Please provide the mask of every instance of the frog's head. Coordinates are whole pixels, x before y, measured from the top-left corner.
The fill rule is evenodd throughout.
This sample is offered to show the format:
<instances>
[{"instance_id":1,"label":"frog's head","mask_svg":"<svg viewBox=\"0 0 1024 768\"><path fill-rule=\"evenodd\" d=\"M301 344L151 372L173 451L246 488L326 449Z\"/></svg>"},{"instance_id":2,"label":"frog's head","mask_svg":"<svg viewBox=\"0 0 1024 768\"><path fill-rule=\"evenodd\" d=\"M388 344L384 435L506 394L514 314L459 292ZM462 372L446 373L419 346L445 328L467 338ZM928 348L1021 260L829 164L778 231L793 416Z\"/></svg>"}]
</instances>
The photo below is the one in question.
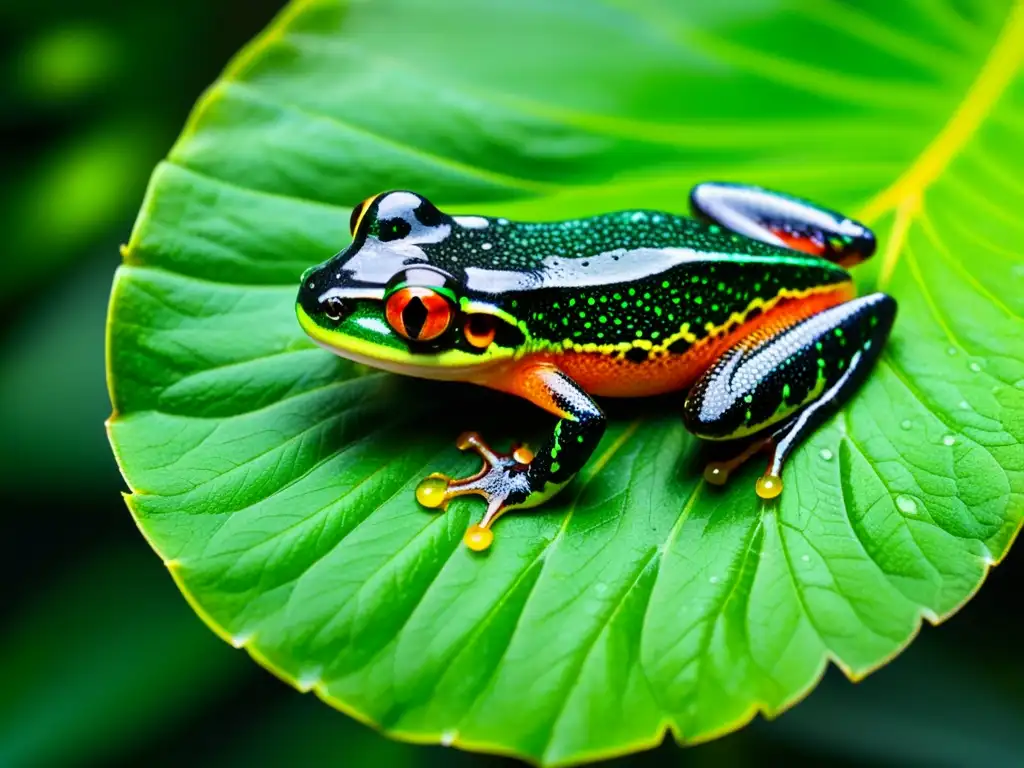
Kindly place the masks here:
<instances>
[{"instance_id":1,"label":"frog's head","mask_svg":"<svg viewBox=\"0 0 1024 768\"><path fill-rule=\"evenodd\" d=\"M326 262L307 271L302 278L296 309L301 327L318 344L346 358L403 374L445 379L469 379L509 359L526 338L518 323L485 295L470 295L463 271L453 269L459 260L451 258L456 249L471 247L472 231L456 219L443 213L423 197L410 192L396 191L370 197L353 210L350 224L353 240L350 246Z\"/></svg>"}]
</instances>

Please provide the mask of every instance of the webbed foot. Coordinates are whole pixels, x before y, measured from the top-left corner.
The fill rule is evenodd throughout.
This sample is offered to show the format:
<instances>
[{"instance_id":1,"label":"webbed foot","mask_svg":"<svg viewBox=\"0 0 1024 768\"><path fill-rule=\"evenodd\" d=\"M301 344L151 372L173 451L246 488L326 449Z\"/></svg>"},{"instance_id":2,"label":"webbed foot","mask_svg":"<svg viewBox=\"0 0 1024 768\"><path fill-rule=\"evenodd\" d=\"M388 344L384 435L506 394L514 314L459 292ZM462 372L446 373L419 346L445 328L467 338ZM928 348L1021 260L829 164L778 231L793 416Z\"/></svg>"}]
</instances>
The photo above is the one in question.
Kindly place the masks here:
<instances>
[{"instance_id":1,"label":"webbed foot","mask_svg":"<svg viewBox=\"0 0 1024 768\"><path fill-rule=\"evenodd\" d=\"M472 551L483 551L490 547L494 538L491 526L511 504L527 499L531 492L527 471L534 455L527 447L518 444L509 454L496 452L475 432L465 432L458 437L456 442L458 449L475 451L483 460L483 465L478 472L465 478L453 479L439 473L432 474L422 480L416 488L416 498L421 505L428 508L444 510L451 499L463 495L480 495L487 501L487 509L480 522L469 527L463 541Z\"/></svg>"}]
</instances>

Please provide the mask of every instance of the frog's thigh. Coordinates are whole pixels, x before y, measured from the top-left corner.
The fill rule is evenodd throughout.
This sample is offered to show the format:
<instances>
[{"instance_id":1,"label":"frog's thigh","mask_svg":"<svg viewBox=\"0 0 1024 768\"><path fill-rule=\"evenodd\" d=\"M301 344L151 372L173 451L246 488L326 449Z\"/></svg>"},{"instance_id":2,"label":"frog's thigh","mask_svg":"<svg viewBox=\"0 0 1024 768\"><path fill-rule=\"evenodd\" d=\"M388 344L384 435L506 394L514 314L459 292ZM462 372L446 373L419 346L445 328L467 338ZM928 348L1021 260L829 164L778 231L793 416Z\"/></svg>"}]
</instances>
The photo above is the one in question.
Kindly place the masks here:
<instances>
[{"instance_id":1,"label":"frog's thigh","mask_svg":"<svg viewBox=\"0 0 1024 768\"><path fill-rule=\"evenodd\" d=\"M759 241L819 256L849 267L871 256L875 252L876 242L873 232L865 226L837 212L793 196L749 185L711 182L696 185L691 192L690 201L694 216Z\"/></svg>"},{"instance_id":2,"label":"frog's thigh","mask_svg":"<svg viewBox=\"0 0 1024 768\"><path fill-rule=\"evenodd\" d=\"M684 404L684 419L688 428L700 437L713 440L729 440L763 432L771 435L775 449L768 475L779 475L784 461L794 446L844 403L862 381L883 347L895 317L896 303L889 295L877 293L851 300L788 326L764 326L745 338L719 358L693 387Z\"/></svg>"}]
</instances>

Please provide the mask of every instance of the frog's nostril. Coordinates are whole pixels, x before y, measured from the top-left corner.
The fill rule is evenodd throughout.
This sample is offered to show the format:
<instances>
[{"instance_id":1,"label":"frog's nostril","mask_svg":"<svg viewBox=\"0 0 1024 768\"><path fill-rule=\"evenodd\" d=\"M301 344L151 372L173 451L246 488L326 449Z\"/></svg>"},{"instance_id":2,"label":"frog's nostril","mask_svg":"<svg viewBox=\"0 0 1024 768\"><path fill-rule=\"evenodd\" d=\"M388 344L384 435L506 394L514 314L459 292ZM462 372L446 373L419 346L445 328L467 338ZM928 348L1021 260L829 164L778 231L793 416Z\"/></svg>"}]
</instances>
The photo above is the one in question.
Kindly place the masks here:
<instances>
[{"instance_id":1,"label":"frog's nostril","mask_svg":"<svg viewBox=\"0 0 1024 768\"><path fill-rule=\"evenodd\" d=\"M318 318L318 322L326 325L339 323L357 309L351 300L338 296L338 288L336 284L337 273L326 265L319 265L304 271L298 293L298 303L307 316Z\"/></svg>"}]
</instances>

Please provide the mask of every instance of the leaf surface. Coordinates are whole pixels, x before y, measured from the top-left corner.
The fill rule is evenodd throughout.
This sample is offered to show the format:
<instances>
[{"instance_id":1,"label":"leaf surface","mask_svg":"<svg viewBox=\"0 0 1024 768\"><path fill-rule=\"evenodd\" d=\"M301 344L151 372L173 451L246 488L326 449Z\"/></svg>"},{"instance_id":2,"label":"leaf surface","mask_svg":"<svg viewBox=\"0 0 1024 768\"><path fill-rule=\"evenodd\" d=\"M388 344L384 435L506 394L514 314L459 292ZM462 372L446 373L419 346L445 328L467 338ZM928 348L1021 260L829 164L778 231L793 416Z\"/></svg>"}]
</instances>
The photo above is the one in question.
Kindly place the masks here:
<instances>
[{"instance_id":1,"label":"leaf surface","mask_svg":"<svg viewBox=\"0 0 1024 768\"><path fill-rule=\"evenodd\" d=\"M940 622L968 600L1020 529L1024 491L1024 181L1024 5L1000 3L725 2L683 10L668 2L381 0L372 3L317 0L292 4L201 99L182 137L156 172L113 289L109 328L110 439L130 488L131 512L191 603L218 633L293 684L396 736L518 755L549 765L577 762L657 744L667 728L683 742L706 740L788 707L810 692L830 659L855 679L888 661L911 641L923 619ZM482 508L467 500L436 516L416 506L412 489L429 470L461 474L475 468L451 443L461 429L481 429L498 444L551 426L538 410L499 394L367 372L311 346L294 321L297 275L346 244L349 206L382 188L414 188L449 210L548 220L635 206L683 211L690 186L708 179L745 181L791 191L864 218L876 227L883 248L857 275L862 289L886 289L901 302L896 328L881 362L856 397L793 456L779 504L762 505L752 491L754 466L721 491L701 483L699 443L681 428L678 399L609 404L612 425L590 464L568 490L537 512L504 518L492 553L480 558L460 545L461 534Z\"/></svg>"}]
</instances>

